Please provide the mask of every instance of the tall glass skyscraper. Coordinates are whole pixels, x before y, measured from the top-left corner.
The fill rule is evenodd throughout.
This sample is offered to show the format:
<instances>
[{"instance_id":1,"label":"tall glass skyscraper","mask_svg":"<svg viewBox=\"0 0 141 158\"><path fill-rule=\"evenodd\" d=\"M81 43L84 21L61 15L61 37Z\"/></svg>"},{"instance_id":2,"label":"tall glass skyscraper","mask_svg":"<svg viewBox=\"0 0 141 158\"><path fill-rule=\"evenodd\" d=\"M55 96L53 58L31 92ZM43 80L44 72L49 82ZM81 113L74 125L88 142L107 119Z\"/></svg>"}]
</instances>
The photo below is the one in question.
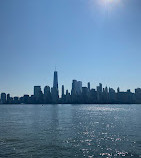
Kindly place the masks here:
<instances>
[{"instance_id":1,"label":"tall glass skyscraper","mask_svg":"<svg viewBox=\"0 0 141 158\"><path fill-rule=\"evenodd\" d=\"M53 84L53 88L56 88L58 91L58 76L57 71L54 71L54 75Z\"/></svg>"},{"instance_id":2,"label":"tall glass skyscraper","mask_svg":"<svg viewBox=\"0 0 141 158\"><path fill-rule=\"evenodd\" d=\"M52 99L53 103L57 103L59 98L58 84L58 76L57 71L54 71L53 85L53 88L51 89Z\"/></svg>"}]
</instances>

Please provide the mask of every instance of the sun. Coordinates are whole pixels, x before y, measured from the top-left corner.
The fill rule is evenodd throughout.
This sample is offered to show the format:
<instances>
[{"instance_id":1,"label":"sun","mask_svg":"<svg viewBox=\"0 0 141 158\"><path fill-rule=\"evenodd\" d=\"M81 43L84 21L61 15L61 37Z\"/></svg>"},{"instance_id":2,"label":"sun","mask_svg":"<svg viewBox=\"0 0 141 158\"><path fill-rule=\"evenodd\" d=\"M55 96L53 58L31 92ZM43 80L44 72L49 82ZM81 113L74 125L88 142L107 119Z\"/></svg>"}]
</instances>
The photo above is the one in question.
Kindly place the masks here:
<instances>
[{"instance_id":1,"label":"sun","mask_svg":"<svg viewBox=\"0 0 141 158\"><path fill-rule=\"evenodd\" d=\"M92 10L92 12L95 7L101 11L101 13L108 14L108 17L111 13L112 14L117 11L117 9L121 8L122 6L123 8L123 4L122 0L89 0L89 6L90 6Z\"/></svg>"},{"instance_id":2,"label":"sun","mask_svg":"<svg viewBox=\"0 0 141 158\"><path fill-rule=\"evenodd\" d=\"M115 0L105 0L108 1L110 3L114 1Z\"/></svg>"},{"instance_id":3,"label":"sun","mask_svg":"<svg viewBox=\"0 0 141 158\"><path fill-rule=\"evenodd\" d=\"M108 4L118 4L120 0L101 0L101 3Z\"/></svg>"},{"instance_id":4,"label":"sun","mask_svg":"<svg viewBox=\"0 0 141 158\"><path fill-rule=\"evenodd\" d=\"M107 3L111 3L115 0L102 0L105 1Z\"/></svg>"},{"instance_id":5,"label":"sun","mask_svg":"<svg viewBox=\"0 0 141 158\"><path fill-rule=\"evenodd\" d=\"M105 7L107 9L113 9L119 5L120 4L120 0L98 0L100 5Z\"/></svg>"}]
</instances>

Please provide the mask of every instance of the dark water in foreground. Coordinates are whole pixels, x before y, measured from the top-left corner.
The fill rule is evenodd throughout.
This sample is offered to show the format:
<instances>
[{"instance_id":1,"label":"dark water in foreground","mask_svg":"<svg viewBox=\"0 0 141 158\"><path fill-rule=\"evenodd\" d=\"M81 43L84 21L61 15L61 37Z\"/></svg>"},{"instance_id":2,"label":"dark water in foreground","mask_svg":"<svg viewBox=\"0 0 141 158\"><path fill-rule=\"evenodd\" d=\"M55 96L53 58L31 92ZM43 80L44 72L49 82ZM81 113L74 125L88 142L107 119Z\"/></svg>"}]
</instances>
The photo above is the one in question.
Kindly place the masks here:
<instances>
[{"instance_id":1,"label":"dark water in foreground","mask_svg":"<svg viewBox=\"0 0 141 158\"><path fill-rule=\"evenodd\" d=\"M43 105L0 105L0 158L72 158L76 157L80 158L85 157L90 158L97 157L141 157L141 105Z\"/></svg>"}]
</instances>

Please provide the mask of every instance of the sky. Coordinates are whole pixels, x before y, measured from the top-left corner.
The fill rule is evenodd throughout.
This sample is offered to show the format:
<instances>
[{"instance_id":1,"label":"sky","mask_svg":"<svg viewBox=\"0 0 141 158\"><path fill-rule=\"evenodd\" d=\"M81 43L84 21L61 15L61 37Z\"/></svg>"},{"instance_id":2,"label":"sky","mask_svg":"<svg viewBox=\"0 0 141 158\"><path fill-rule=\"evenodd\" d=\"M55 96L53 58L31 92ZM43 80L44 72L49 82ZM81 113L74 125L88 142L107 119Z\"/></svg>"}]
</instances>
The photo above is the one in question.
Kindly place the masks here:
<instances>
[{"instance_id":1,"label":"sky","mask_svg":"<svg viewBox=\"0 0 141 158\"><path fill-rule=\"evenodd\" d=\"M113 87L115 90L119 86L122 92L131 89L134 93L134 89L141 86L141 33L141 0L19 0L0 0L0 92L10 93L13 96L21 96L25 94L33 94L33 86L39 85L43 88L47 85L52 86L53 82L53 72L56 66L58 73L60 90L63 83L66 89L71 89L72 80L75 79L83 81L83 86L87 86L87 82L91 82L91 87L95 88L99 83L103 83L103 86Z\"/></svg>"}]
</instances>

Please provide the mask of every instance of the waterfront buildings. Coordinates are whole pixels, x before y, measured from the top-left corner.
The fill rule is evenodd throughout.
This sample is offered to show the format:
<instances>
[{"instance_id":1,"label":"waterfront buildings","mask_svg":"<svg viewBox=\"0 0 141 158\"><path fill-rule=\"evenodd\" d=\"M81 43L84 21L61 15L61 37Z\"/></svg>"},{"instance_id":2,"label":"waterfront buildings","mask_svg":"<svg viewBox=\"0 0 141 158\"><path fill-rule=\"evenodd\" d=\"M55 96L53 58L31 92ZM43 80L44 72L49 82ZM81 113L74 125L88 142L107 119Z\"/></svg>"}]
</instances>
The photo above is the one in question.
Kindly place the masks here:
<instances>
[{"instance_id":1,"label":"waterfront buildings","mask_svg":"<svg viewBox=\"0 0 141 158\"><path fill-rule=\"evenodd\" d=\"M61 94L59 98L58 74L57 70L54 72L53 81L53 87L47 86L45 86L43 92L42 91L41 86L34 86L34 90L33 95L29 96L28 94L23 95L22 97L11 97L10 94L1 93L0 103L3 104L18 104L22 103L27 104L59 104L57 103L66 104L114 104L132 104L134 103L141 104L141 88L139 88L135 89L135 93L132 93L129 88L126 92L121 92L119 87L117 88L117 92L112 88L106 86L105 89L100 82L96 89L90 87L90 82L88 82L86 87L82 85L82 81L72 80L72 87L70 93L67 89L65 94L65 91L64 85L62 85L61 89Z\"/></svg>"},{"instance_id":2,"label":"waterfront buildings","mask_svg":"<svg viewBox=\"0 0 141 158\"><path fill-rule=\"evenodd\" d=\"M4 104L6 103L6 94L5 93L1 93L1 103Z\"/></svg>"}]
</instances>

